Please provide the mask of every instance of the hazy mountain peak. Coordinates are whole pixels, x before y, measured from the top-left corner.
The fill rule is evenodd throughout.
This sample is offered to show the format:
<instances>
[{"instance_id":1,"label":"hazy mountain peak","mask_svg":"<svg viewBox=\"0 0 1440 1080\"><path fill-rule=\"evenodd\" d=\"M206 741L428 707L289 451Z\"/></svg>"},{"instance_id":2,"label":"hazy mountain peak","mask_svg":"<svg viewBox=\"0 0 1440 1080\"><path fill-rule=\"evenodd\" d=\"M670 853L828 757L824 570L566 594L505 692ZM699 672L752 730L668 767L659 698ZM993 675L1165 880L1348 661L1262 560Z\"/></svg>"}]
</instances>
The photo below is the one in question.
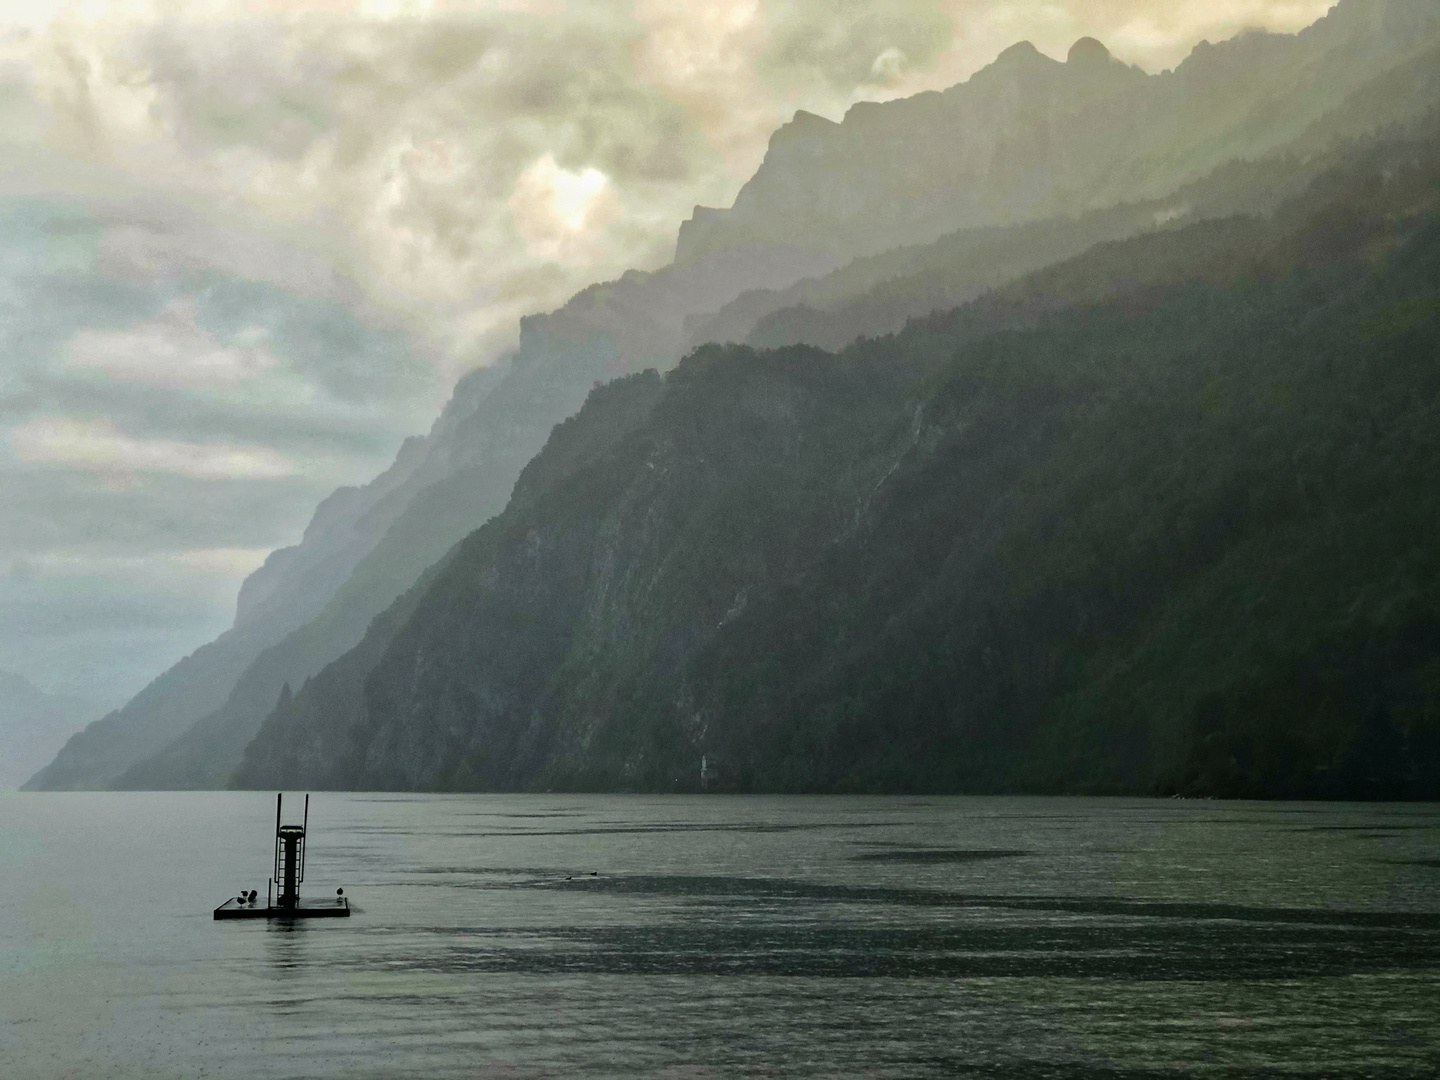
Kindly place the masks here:
<instances>
[{"instance_id":1,"label":"hazy mountain peak","mask_svg":"<svg viewBox=\"0 0 1440 1080\"><path fill-rule=\"evenodd\" d=\"M1152 76L1113 57L1102 43L1088 36L1073 44L1064 63L1042 54L1030 40L1014 43L969 79L940 92L851 107L840 125L804 112L775 134L765 159L728 209L697 208L677 236L676 263L687 266L716 253L780 245L819 257L846 259L996 221L1017 222L1157 196L1236 156L1253 156L1295 137L1362 83L1423 44L1440 8L1433 0L1343 0L1330 14L1299 35L1250 30L1220 44L1203 43L1170 74ZM1390 25L1420 28L1398 41Z\"/></svg>"},{"instance_id":2,"label":"hazy mountain peak","mask_svg":"<svg viewBox=\"0 0 1440 1080\"><path fill-rule=\"evenodd\" d=\"M39 695L41 691L23 675L5 670L0 670L0 694L12 695L29 694Z\"/></svg>"},{"instance_id":3,"label":"hazy mountain peak","mask_svg":"<svg viewBox=\"0 0 1440 1080\"><path fill-rule=\"evenodd\" d=\"M1021 40L1003 50L996 58L991 66L996 67L1015 66L1028 64L1043 63L1054 64L1053 60L1043 54L1028 40Z\"/></svg>"},{"instance_id":4,"label":"hazy mountain peak","mask_svg":"<svg viewBox=\"0 0 1440 1080\"><path fill-rule=\"evenodd\" d=\"M1071 47L1067 54L1066 63L1074 67L1107 65L1114 59L1105 45L1093 37L1084 36L1078 39Z\"/></svg>"},{"instance_id":5,"label":"hazy mountain peak","mask_svg":"<svg viewBox=\"0 0 1440 1080\"><path fill-rule=\"evenodd\" d=\"M790 122L783 125L772 134L769 145L772 147L797 136L810 136L829 133L840 127L837 123L815 113L800 109L795 112Z\"/></svg>"},{"instance_id":6,"label":"hazy mountain peak","mask_svg":"<svg viewBox=\"0 0 1440 1080\"><path fill-rule=\"evenodd\" d=\"M791 120L776 130L770 139L765 160L773 166L778 162L782 164L790 163L806 158L816 158L823 155L841 129L841 124L802 109L796 111Z\"/></svg>"}]
</instances>

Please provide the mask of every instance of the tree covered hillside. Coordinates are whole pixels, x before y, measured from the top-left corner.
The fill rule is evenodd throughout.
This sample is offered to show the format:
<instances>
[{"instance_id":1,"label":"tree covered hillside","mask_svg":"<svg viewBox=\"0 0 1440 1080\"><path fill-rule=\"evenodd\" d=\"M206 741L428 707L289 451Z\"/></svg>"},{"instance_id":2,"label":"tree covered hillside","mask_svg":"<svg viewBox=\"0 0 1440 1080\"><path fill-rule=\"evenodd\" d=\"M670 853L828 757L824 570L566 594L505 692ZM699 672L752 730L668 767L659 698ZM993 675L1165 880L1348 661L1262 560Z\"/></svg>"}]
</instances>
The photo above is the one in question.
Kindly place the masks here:
<instances>
[{"instance_id":1,"label":"tree covered hillside","mask_svg":"<svg viewBox=\"0 0 1440 1080\"><path fill-rule=\"evenodd\" d=\"M1094 791L1286 796L1440 797L1440 185L1440 153L1435 144L1392 146L1329 172L1270 218L1229 218L1101 246L956 310L832 354L809 348L702 347L666 377L636 376L598 391L527 469L507 510L462 543L349 654L280 703L246 753L236 784L471 790L541 788L676 790L696 787L701 754L718 763L723 785L744 790Z\"/></svg>"}]
</instances>

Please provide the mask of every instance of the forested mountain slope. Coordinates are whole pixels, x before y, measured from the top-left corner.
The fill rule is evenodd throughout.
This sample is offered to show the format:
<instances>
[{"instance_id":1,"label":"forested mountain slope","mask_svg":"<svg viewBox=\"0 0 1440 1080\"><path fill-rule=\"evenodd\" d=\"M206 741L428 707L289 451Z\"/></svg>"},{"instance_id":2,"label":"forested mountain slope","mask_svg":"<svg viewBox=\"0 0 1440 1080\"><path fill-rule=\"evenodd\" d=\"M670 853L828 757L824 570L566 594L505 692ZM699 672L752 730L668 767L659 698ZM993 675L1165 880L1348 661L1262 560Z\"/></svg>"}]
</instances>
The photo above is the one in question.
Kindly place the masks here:
<instances>
[{"instance_id":1,"label":"forested mountain slope","mask_svg":"<svg viewBox=\"0 0 1440 1080\"><path fill-rule=\"evenodd\" d=\"M718 761L727 785L752 790L1106 791L1386 797L1440 795L1440 551L1433 542L1440 502L1440 157L1434 143L1395 147L1327 174L1270 219L1225 219L1103 246L966 306L832 356L813 349L702 348L666 377L618 383L606 395L636 395L610 451L580 458L563 452L601 411L587 406L532 464L506 512L469 537L425 585L372 627L363 644L280 705L248 749L237 784L438 789L580 788L670 790L695 786L700 755Z\"/></svg>"}]
</instances>

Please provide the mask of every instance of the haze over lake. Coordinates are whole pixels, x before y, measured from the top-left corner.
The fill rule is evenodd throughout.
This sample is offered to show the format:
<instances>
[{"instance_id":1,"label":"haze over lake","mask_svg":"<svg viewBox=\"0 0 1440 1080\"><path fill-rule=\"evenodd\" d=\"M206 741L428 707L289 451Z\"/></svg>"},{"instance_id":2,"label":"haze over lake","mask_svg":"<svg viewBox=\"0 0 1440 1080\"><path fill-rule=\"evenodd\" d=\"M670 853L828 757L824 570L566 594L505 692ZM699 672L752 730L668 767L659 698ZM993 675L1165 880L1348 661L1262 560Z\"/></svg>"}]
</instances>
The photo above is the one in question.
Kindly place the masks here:
<instances>
[{"instance_id":1,"label":"haze over lake","mask_svg":"<svg viewBox=\"0 0 1440 1080\"><path fill-rule=\"evenodd\" d=\"M214 923L210 909L242 888L264 888L271 852L273 794L57 794L1 797L0 874L0 1072L23 1077L561 1076L1198 1077L1412 1077L1432 1074L1440 1053L1440 809L1432 805L1274 804L1127 800L968 798L316 795L305 894L326 895L343 886L356 907L349 921Z\"/></svg>"}]
</instances>

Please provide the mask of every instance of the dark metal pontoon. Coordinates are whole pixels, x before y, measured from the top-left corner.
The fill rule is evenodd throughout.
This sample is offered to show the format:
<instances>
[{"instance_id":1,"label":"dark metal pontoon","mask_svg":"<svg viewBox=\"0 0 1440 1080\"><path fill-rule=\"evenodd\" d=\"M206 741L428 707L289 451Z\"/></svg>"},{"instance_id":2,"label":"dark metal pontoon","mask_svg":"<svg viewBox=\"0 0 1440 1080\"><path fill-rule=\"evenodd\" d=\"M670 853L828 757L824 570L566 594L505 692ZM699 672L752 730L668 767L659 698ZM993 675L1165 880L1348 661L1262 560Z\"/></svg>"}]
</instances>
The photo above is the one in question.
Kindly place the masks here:
<instances>
[{"instance_id":1,"label":"dark metal pontoon","mask_svg":"<svg viewBox=\"0 0 1440 1080\"><path fill-rule=\"evenodd\" d=\"M214 920L228 919L348 917L350 912L348 899L339 888L334 898L301 900L298 886L303 882L308 816L309 795L305 795L304 814L301 825L281 825L283 795L277 792L276 832L272 875L268 882L264 907L258 904L256 891L243 892L237 897L231 898L214 910ZM270 898L275 888L279 891L273 904Z\"/></svg>"}]
</instances>

